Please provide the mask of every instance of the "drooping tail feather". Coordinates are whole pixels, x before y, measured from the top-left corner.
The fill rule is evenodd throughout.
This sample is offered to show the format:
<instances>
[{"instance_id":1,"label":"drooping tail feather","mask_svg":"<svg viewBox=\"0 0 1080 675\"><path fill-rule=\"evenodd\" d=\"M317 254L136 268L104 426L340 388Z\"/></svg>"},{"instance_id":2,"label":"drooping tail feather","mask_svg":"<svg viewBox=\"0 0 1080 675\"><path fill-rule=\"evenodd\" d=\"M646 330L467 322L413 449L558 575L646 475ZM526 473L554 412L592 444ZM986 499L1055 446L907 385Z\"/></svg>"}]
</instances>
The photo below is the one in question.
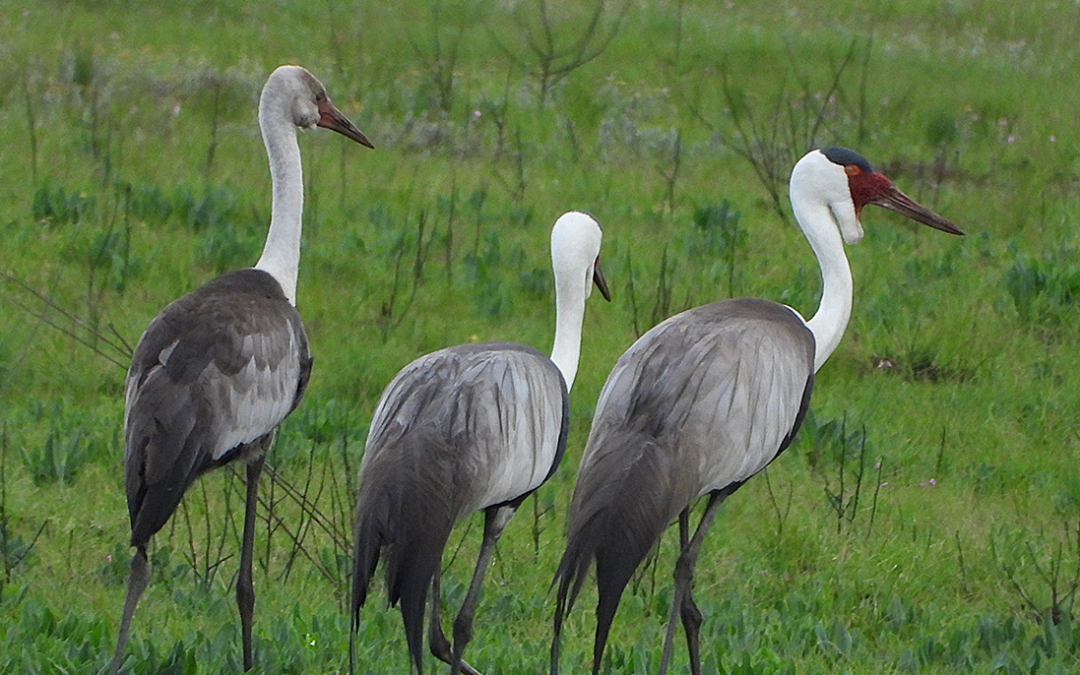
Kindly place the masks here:
<instances>
[{"instance_id":1,"label":"drooping tail feather","mask_svg":"<svg viewBox=\"0 0 1080 675\"><path fill-rule=\"evenodd\" d=\"M593 673L598 672L608 633L622 594L631 577L669 523L694 496L689 478L675 466L677 458L670 448L663 447L650 435L629 430L599 435L599 446L585 450L588 460L579 473L568 519L567 545L552 583L558 585L550 673L557 673L558 647L563 617L572 607L582 587L591 564L595 559L598 590L597 618Z\"/></svg>"},{"instance_id":2,"label":"drooping tail feather","mask_svg":"<svg viewBox=\"0 0 1080 675\"><path fill-rule=\"evenodd\" d=\"M434 574L438 573L442 552L454 524L454 513L451 501L452 467L438 464L433 458L448 456L432 447L440 441L434 435L413 433L395 441L393 446L372 448L370 442L367 451L376 453L365 463L361 474L354 529L354 555L352 601L352 626L355 631L359 625L359 611L367 600L371 581L380 558L386 575L389 605L400 604L410 657L418 672L422 672L423 633L424 611L428 588Z\"/></svg>"}]
</instances>

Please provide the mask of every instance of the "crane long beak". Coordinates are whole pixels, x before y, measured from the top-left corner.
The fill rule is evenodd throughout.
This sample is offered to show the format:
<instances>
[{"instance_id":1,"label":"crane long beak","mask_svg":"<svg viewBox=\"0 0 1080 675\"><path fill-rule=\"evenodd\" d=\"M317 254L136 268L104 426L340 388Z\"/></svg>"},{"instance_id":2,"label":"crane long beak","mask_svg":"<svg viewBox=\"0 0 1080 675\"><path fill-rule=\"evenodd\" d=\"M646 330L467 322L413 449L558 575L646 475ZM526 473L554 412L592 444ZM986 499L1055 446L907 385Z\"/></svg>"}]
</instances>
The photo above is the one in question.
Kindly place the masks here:
<instances>
[{"instance_id":1,"label":"crane long beak","mask_svg":"<svg viewBox=\"0 0 1080 675\"><path fill-rule=\"evenodd\" d=\"M892 188L883 192L869 203L877 205L901 214L909 218L938 230L955 235L963 235L965 233L948 220L914 201L893 185L888 187Z\"/></svg>"},{"instance_id":2,"label":"crane long beak","mask_svg":"<svg viewBox=\"0 0 1080 675\"><path fill-rule=\"evenodd\" d=\"M611 302L611 295L607 283L600 266L599 257L594 265L593 282L607 301Z\"/></svg>"},{"instance_id":3,"label":"crane long beak","mask_svg":"<svg viewBox=\"0 0 1080 675\"><path fill-rule=\"evenodd\" d=\"M335 131L369 148L375 149L373 143L325 97L319 101L320 119L317 126Z\"/></svg>"}]
</instances>

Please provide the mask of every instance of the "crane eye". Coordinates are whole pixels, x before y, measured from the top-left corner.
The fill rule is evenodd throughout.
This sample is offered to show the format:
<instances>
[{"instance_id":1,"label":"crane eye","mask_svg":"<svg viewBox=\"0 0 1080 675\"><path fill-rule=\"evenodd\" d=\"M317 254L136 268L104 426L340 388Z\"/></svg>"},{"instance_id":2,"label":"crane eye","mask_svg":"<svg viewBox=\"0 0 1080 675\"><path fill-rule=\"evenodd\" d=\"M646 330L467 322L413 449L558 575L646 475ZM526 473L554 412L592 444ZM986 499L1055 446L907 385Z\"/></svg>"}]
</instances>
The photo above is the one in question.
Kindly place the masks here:
<instances>
[{"instance_id":1,"label":"crane eye","mask_svg":"<svg viewBox=\"0 0 1080 675\"><path fill-rule=\"evenodd\" d=\"M845 173L849 176L854 176L858 175L862 173L862 169L857 165L853 164L849 164L844 166Z\"/></svg>"}]
</instances>

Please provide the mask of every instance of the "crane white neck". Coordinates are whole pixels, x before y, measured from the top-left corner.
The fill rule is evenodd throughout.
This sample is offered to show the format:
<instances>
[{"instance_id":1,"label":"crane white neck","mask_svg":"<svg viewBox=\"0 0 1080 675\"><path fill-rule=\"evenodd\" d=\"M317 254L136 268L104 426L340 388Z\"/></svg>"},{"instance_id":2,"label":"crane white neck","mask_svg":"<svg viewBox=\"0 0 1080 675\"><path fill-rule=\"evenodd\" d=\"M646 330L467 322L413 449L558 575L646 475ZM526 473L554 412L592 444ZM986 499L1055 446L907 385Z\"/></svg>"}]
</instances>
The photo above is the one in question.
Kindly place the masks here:
<instances>
[{"instance_id":1,"label":"crane white neck","mask_svg":"<svg viewBox=\"0 0 1080 675\"><path fill-rule=\"evenodd\" d=\"M593 217L583 212L571 211L561 216L553 226L551 238L551 258L554 275L556 298L556 327L551 359L561 372L568 391L572 388L579 362L585 303L591 291L602 238L602 230Z\"/></svg>"},{"instance_id":2,"label":"crane white neck","mask_svg":"<svg viewBox=\"0 0 1080 675\"><path fill-rule=\"evenodd\" d=\"M255 268L268 272L278 281L290 303L295 304L302 225L303 199L303 184L301 158L295 126L284 113L284 106L278 105L273 92L266 92L260 105L259 114L260 126L269 161L272 184L272 206L270 226L262 255Z\"/></svg>"},{"instance_id":3,"label":"crane white neck","mask_svg":"<svg viewBox=\"0 0 1080 675\"><path fill-rule=\"evenodd\" d=\"M551 358L562 374L569 392L572 388L579 362L586 294L585 289L578 279L568 279L556 277L556 326Z\"/></svg>"},{"instance_id":4,"label":"crane white neck","mask_svg":"<svg viewBox=\"0 0 1080 675\"><path fill-rule=\"evenodd\" d=\"M814 371L818 371L837 347L844 333L850 317L853 299L853 282L850 267L845 254L843 241L829 206L821 201L801 199L793 186L791 198L794 214L819 263L823 283L821 300L817 311L807 324L816 339Z\"/></svg>"}]
</instances>

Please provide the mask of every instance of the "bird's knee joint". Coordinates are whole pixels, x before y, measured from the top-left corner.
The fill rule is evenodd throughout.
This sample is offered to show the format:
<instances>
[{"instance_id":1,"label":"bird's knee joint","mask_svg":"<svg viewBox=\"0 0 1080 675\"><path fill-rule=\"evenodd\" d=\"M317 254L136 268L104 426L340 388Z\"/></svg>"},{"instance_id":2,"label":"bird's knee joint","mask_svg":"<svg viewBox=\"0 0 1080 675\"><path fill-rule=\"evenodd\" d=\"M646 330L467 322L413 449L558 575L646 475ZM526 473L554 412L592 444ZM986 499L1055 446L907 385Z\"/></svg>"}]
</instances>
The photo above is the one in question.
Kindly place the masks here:
<instances>
[{"instance_id":1,"label":"bird's knee joint","mask_svg":"<svg viewBox=\"0 0 1080 675\"><path fill-rule=\"evenodd\" d=\"M694 601L688 599L688 602L684 602L681 608L680 613L683 621L696 627L700 626L703 620L703 615L693 602Z\"/></svg>"},{"instance_id":2,"label":"bird's knee joint","mask_svg":"<svg viewBox=\"0 0 1080 675\"><path fill-rule=\"evenodd\" d=\"M683 582L688 583L692 580L694 563L684 555L680 555L676 563L673 575L676 582Z\"/></svg>"},{"instance_id":3,"label":"bird's knee joint","mask_svg":"<svg viewBox=\"0 0 1080 675\"><path fill-rule=\"evenodd\" d=\"M429 637L429 650L432 655L447 663L451 656L449 643L441 633L430 632Z\"/></svg>"},{"instance_id":4,"label":"bird's knee joint","mask_svg":"<svg viewBox=\"0 0 1080 675\"><path fill-rule=\"evenodd\" d=\"M460 646L462 649L467 643L471 641L472 633L472 617L459 615L455 620L453 626L453 639L455 647Z\"/></svg>"},{"instance_id":5,"label":"bird's knee joint","mask_svg":"<svg viewBox=\"0 0 1080 675\"><path fill-rule=\"evenodd\" d=\"M252 607L254 604L255 596L253 586L250 582L244 583L238 580L236 587L236 596L238 604L245 607Z\"/></svg>"}]
</instances>

